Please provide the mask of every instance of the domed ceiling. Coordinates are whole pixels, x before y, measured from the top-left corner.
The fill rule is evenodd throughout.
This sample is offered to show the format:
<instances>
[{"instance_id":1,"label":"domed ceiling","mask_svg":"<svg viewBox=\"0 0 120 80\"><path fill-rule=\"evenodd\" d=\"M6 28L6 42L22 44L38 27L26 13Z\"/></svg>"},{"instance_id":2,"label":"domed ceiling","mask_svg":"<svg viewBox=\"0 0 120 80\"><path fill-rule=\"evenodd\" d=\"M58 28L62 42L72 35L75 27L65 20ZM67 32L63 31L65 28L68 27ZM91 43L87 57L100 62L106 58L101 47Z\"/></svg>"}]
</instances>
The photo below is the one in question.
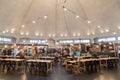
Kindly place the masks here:
<instances>
[{"instance_id":1,"label":"domed ceiling","mask_svg":"<svg viewBox=\"0 0 120 80\"><path fill-rule=\"evenodd\" d=\"M35 38L46 39L50 38L55 39L62 39L81 38L92 38L104 36L108 36L119 35L120 31L120 0L0 0L0 28L1 32L0 34L3 36L9 36L21 38Z\"/></svg>"}]
</instances>

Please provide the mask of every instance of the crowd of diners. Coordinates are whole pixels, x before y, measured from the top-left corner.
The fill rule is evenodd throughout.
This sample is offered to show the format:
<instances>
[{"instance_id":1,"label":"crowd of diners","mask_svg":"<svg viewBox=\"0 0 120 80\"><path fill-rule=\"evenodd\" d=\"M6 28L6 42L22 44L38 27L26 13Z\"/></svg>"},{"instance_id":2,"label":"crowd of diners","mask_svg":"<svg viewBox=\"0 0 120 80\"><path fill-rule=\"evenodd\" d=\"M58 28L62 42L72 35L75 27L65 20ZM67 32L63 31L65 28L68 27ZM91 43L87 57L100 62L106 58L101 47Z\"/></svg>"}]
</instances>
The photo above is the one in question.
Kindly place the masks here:
<instances>
[{"instance_id":1,"label":"crowd of diners","mask_svg":"<svg viewBox=\"0 0 120 80\"><path fill-rule=\"evenodd\" d=\"M0 56L5 55L14 57L18 57L18 55L20 59L24 59L28 60L25 58L29 56L32 57L33 60L38 59L40 58L38 57L54 57L54 62L60 62L64 64L64 62L66 66L67 65L67 61L72 61L80 59L82 57L84 57L84 59L91 59L89 58L95 59L97 59L102 56L95 54L97 53L93 53L89 50L88 49L85 53L81 52L80 47L70 46L62 46L59 48L51 48L48 46L39 47L37 46L31 46L31 49L28 50L28 48L23 46L16 46L13 48L3 48L0 54ZM91 62L89 61L86 66L88 67L90 67L88 66L93 67L93 65L98 66L98 62L94 61L95 62ZM30 70L32 70L32 68L34 68L33 66L35 66L39 64L30 64L31 68ZM115 64L116 60L111 60L113 61L108 62L113 65L114 62ZM34 67L36 68L34 69L39 69L39 66L38 67L38 68ZM109 57L108 55L106 56L105 54L105 57Z\"/></svg>"},{"instance_id":2,"label":"crowd of diners","mask_svg":"<svg viewBox=\"0 0 120 80\"><path fill-rule=\"evenodd\" d=\"M94 55L90 53L90 51L85 52L87 53L81 53L80 49L78 48L80 47L75 48L69 47L53 48L49 48L48 46L42 47L32 46L30 51L28 52L27 48L26 48L23 46L18 46L20 47L16 46L13 48L3 48L1 51L0 55L4 55L15 56L13 57L18 56L19 56L23 58L26 56L31 56L35 57L40 56L46 56L53 55L57 57L60 56L64 57L71 56L78 56L76 57L85 56L94 56L95 54Z\"/></svg>"}]
</instances>

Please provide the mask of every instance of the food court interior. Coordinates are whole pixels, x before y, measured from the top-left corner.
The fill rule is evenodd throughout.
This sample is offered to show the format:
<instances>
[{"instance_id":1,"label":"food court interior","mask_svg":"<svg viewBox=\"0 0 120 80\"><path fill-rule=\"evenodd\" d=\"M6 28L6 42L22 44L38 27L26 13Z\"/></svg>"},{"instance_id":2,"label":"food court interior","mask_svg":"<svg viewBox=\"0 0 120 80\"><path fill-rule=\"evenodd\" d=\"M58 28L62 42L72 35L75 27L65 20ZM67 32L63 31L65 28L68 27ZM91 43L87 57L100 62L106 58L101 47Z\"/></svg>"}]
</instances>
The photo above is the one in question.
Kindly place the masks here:
<instances>
[{"instance_id":1,"label":"food court interior","mask_svg":"<svg viewBox=\"0 0 120 80\"><path fill-rule=\"evenodd\" d=\"M120 11L120 0L0 0L0 80L120 80L120 64L119 60L120 52L120 15L119 17Z\"/></svg>"}]
</instances>

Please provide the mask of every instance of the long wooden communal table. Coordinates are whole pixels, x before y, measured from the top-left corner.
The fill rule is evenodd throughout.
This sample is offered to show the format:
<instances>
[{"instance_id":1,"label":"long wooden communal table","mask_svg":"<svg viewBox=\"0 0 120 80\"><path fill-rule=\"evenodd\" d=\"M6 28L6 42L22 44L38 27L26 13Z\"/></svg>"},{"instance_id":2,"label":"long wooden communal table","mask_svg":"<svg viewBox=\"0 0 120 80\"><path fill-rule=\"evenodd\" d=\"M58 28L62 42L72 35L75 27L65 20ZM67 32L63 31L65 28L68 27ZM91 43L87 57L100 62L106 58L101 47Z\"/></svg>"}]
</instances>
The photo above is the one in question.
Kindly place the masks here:
<instances>
[{"instance_id":1,"label":"long wooden communal table","mask_svg":"<svg viewBox=\"0 0 120 80\"><path fill-rule=\"evenodd\" d=\"M98 58L98 59L80 59L80 60L76 60L76 61L74 60L74 61L68 61L70 64L76 64L79 63L80 68L83 69L85 72L87 67L95 65L95 66L98 65L100 70L102 69L102 66L105 66L107 69L109 64L108 64L109 61L113 60L115 63L114 64L117 66L117 62L120 59L118 57ZM104 64L102 63L104 61ZM81 66L82 63L82 66ZM98 62L98 63L97 62ZM89 64L88 63L89 63ZM97 63L97 64L96 63Z\"/></svg>"},{"instance_id":2,"label":"long wooden communal table","mask_svg":"<svg viewBox=\"0 0 120 80\"><path fill-rule=\"evenodd\" d=\"M32 70L42 72L47 72L47 73L52 70L52 61L50 60L45 60L35 59L31 59L26 61L27 65L26 63L27 69L29 69L31 71Z\"/></svg>"},{"instance_id":3,"label":"long wooden communal table","mask_svg":"<svg viewBox=\"0 0 120 80\"><path fill-rule=\"evenodd\" d=\"M56 58L54 57L50 57L45 56L41 57L37 57L38 59L45 60L54 60Z\"/></svg>"},{"instance_id":4,"label":"long wooden communal table","mask_svg":"<svg viewBox=\"0 0 120 80\"><path fill-rule=\"evenodd\" d=\"M15 59L10 58L6 59L0 59L0 61L2 65L3 69L5 73L9 70L7 69L11 69L18 70L19 67L24 66L24 59Z\"/></svg>"},{"instance_id":5,"label":"long wooden communal table","mask_svg":"<svg viewBox=\"0 0 120 80\"><path fill-rule=\"evenodd\" d=\"M99 65L99 69L101 70L104 65L108 70L108 67L109 63L108 62L112 60L114 60L115 64L118 64L115 62L119 60L119 58L117 57L107 57L109 58L105 58L91 59L84 59L78 61L82 63L83 63L84 67L83 66L84 71L86 71L86 67L90 66L85 64L88 62L92 62L90 64L91 66L95 65L96 66L98 61ZM96 63L93 63L94 62ZM92 63L94 64L91 64Z\"/></svg>"},{"instance_id":6,"label":"long wooden communal table","mask_svg":"<svg viewBox=\"0 0 120 80\"><path fill-rule=\"evenodd\" d=\"M0 55L0 58L4 59L9 58L17 58L17 59L21 57L19 56L14 56L16 57L12 56L4 55Z\"/></svg>"}]
</instances>

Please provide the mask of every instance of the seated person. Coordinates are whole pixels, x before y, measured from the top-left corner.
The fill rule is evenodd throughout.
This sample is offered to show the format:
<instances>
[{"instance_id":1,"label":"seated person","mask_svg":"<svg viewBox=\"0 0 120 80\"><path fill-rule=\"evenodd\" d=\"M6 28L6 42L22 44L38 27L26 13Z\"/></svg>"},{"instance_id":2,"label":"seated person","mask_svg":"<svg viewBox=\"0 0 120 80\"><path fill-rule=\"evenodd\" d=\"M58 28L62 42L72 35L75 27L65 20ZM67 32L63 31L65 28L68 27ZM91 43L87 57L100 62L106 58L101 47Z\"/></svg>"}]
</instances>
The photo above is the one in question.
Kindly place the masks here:
<instances>
[{"instance_id":1,"label":"seated person","mask_svg":"<svg viewBox=\"0 0 120 80\"><path fill-rule=\"evenodd\" d=\"M21 57L19 58L21 59L25 59L25 55L21 52L20 52L16 55Z\"/></svg>"},{"instance_id":2,"label":"seated person","mask_svg":"<svg viewBox=\"0 0 120 80\"><path fill-rule=\"evenodd\" d=\"M86 53L87 58L88 57L91 57L92 56L89 51Z\"/></svg>"}]
</instances>

